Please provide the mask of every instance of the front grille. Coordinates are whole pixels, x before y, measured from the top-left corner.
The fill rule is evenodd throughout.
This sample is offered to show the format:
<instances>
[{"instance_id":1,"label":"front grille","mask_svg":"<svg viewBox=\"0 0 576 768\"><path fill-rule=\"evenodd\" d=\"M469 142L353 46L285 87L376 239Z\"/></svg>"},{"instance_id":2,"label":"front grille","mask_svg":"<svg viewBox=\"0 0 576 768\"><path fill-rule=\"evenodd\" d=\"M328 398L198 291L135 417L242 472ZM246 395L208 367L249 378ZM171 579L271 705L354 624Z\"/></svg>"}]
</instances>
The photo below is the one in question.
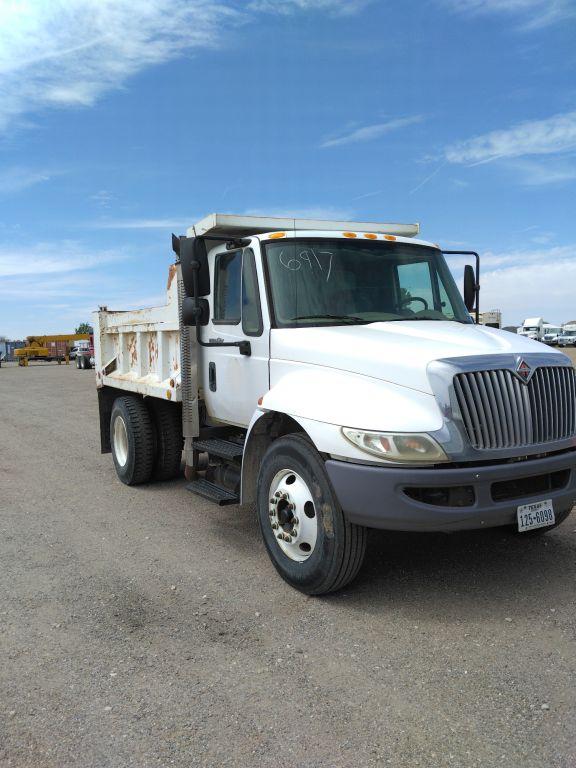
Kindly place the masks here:
<instances>
[{"instance_id":1,"label":"front grille","mask_svg":"<svg viewBox=\"0 0 576 768\"><path fill-rule=\"evenodd\" d=\"M503 369L456 374L454 378L454 389L467 435L473 447L479 449L499 449L525 446L556 441L569 438L576 433L576 373L573 367L538 367L529 382L524 384L511 370Z\"/></svg>"}]
</instances>

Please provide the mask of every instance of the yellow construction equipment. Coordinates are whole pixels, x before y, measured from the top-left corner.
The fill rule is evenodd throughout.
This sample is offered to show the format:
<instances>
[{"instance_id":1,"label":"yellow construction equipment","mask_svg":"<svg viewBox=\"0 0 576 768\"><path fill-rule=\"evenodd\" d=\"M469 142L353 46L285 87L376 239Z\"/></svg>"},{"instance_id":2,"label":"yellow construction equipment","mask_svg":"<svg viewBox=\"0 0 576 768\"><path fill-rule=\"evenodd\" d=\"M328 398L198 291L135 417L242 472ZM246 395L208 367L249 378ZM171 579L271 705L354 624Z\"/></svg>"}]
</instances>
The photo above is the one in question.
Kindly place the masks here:
<instances>
[{"instance_id":1,"label":"yellow construction equipment","mask_svg":"<svg viewBox=\"0 0 576 768\"><path fill-rule=\"evenodd\" d=\"M61 334L59 335L27 336L27 346L14 350L14 354L18 361L19 366L27 366L30 360L49 361L56 360L60 365L63 361L69 365L69 353L71 344L80 340L90 340L90 334Z\"/></svg>"}]
</instances>

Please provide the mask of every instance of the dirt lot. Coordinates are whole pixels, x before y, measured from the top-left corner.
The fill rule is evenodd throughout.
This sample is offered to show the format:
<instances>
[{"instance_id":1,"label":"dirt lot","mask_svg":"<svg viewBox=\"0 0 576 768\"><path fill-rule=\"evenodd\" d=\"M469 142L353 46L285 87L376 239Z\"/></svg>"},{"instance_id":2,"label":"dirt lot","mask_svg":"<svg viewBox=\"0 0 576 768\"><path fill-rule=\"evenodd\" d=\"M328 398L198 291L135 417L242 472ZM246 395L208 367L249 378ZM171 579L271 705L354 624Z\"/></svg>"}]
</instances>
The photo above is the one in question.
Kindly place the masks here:
<instances>
[{"instance_id":1,"label":"dirt lot","mask_svg":"<svg viewBox=\"0 0 576 768\"><path fill-rule=\"evenodd\" d=\"M572 768L576 767L576 511L562 527L537 540L499 531L446 536L374 533L362 576L342 594L323 599L307 598L283 585L267 559L251 508L214 508L186 492L182 481L130 489L117 482L110 456L100 456L93 375L71 367L37 364L24 369L3 365L0 378L0 766L102 768L132 766L249 766L319 768L374 766Z\"/></svg>"}]
</instances>

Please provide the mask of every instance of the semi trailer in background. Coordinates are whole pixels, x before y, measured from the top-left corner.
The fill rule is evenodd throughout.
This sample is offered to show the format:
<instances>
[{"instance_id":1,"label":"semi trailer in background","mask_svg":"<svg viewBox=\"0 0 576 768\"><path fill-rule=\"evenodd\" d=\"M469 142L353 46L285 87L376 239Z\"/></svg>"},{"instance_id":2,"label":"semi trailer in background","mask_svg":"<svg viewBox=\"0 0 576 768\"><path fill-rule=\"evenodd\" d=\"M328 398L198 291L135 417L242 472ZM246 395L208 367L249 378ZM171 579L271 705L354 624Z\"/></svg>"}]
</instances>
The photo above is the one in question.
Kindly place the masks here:
<instances>
[{"instance_id":1,"label":"semi trailer in background","mask_svg":"<svg viewBox=\"0 0 576 768\"><path fill-rule=\"evenodd\" d=\"M518 334L527 338L537 341L542 341L544 336L544 321L542 317L535 317L533 318L527 318L520 329L518 330Z\"/></svg>"},{"instance_id":2,"label":"semi trailer in background","mask_svg":"<svg viewBox=\"0 0 576 768\"><path fill-rule=\"evenodd\" d=\"M444 259L454 254L418 238L419 226L212 215L172 240L176 262L170 267L165 306L122 312L102 308L95 316L95 359L102 451L111 453L119 480L130 485L178 477L183 453L187 490L219 505L254 504L265 546L276 570L292 586L311 595L335 591L354 579L363 561L369 528L411 531L451 531L504 526L524 536L547 531L567 518L576 499L576 375L566 355L525 337L473 323L470 312L478 315L479 259L465 269L463 299ZM543 324L539 317L524 324L539 331Z\"/></svg>"}]
</instances>

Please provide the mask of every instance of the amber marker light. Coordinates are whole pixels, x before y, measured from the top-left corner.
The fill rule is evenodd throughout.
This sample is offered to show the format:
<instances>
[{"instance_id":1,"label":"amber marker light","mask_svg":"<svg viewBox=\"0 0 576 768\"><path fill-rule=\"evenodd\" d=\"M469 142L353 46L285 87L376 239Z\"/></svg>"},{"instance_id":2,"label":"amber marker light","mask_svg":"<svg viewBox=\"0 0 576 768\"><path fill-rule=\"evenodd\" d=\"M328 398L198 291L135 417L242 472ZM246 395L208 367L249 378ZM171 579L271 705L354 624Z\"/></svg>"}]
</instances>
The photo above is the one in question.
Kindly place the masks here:
<instances>
[{"instance_id":1,"label":"amber marker light","mask_svg":"<svg viewBox=\"0 0 576 768\"><path fill-rule=\"evenodd\" d=\"M377 235L372 233L368 233L364 234L364 237L371 240L375 240L377 239Z\"/></svg>"},{"instance_id":2,"label":"amber marker light","mask_svg":"<svg viewBox=\"0 0 576 768\"><path fill-rule=\"evenodd\" d=\"M277 232L270 235L270 239L280 239L286 237L286 233L284 232Z\"/></svg>"},{"instance_id":3,"label":"amber marker light","mask_svg":"<svg viewBox=\"0 0 576 768\"><path fill-rule=\"evenodd\" d=\"M351 238L352 239L357 238L357 237L356 233L348 232L343 232L343 236L347 238Z\"/></svg>"},{"instance_id":4,"label":"amber marker light","mask_svg":"<svg viewBox=\"0 0 576 768\"><path fill-rule=\"evenodd\" d=\"M391 235L384 235L384 239L390 241L396 241L397 239L395 236Z\"/></svg>"}]
</instances>

